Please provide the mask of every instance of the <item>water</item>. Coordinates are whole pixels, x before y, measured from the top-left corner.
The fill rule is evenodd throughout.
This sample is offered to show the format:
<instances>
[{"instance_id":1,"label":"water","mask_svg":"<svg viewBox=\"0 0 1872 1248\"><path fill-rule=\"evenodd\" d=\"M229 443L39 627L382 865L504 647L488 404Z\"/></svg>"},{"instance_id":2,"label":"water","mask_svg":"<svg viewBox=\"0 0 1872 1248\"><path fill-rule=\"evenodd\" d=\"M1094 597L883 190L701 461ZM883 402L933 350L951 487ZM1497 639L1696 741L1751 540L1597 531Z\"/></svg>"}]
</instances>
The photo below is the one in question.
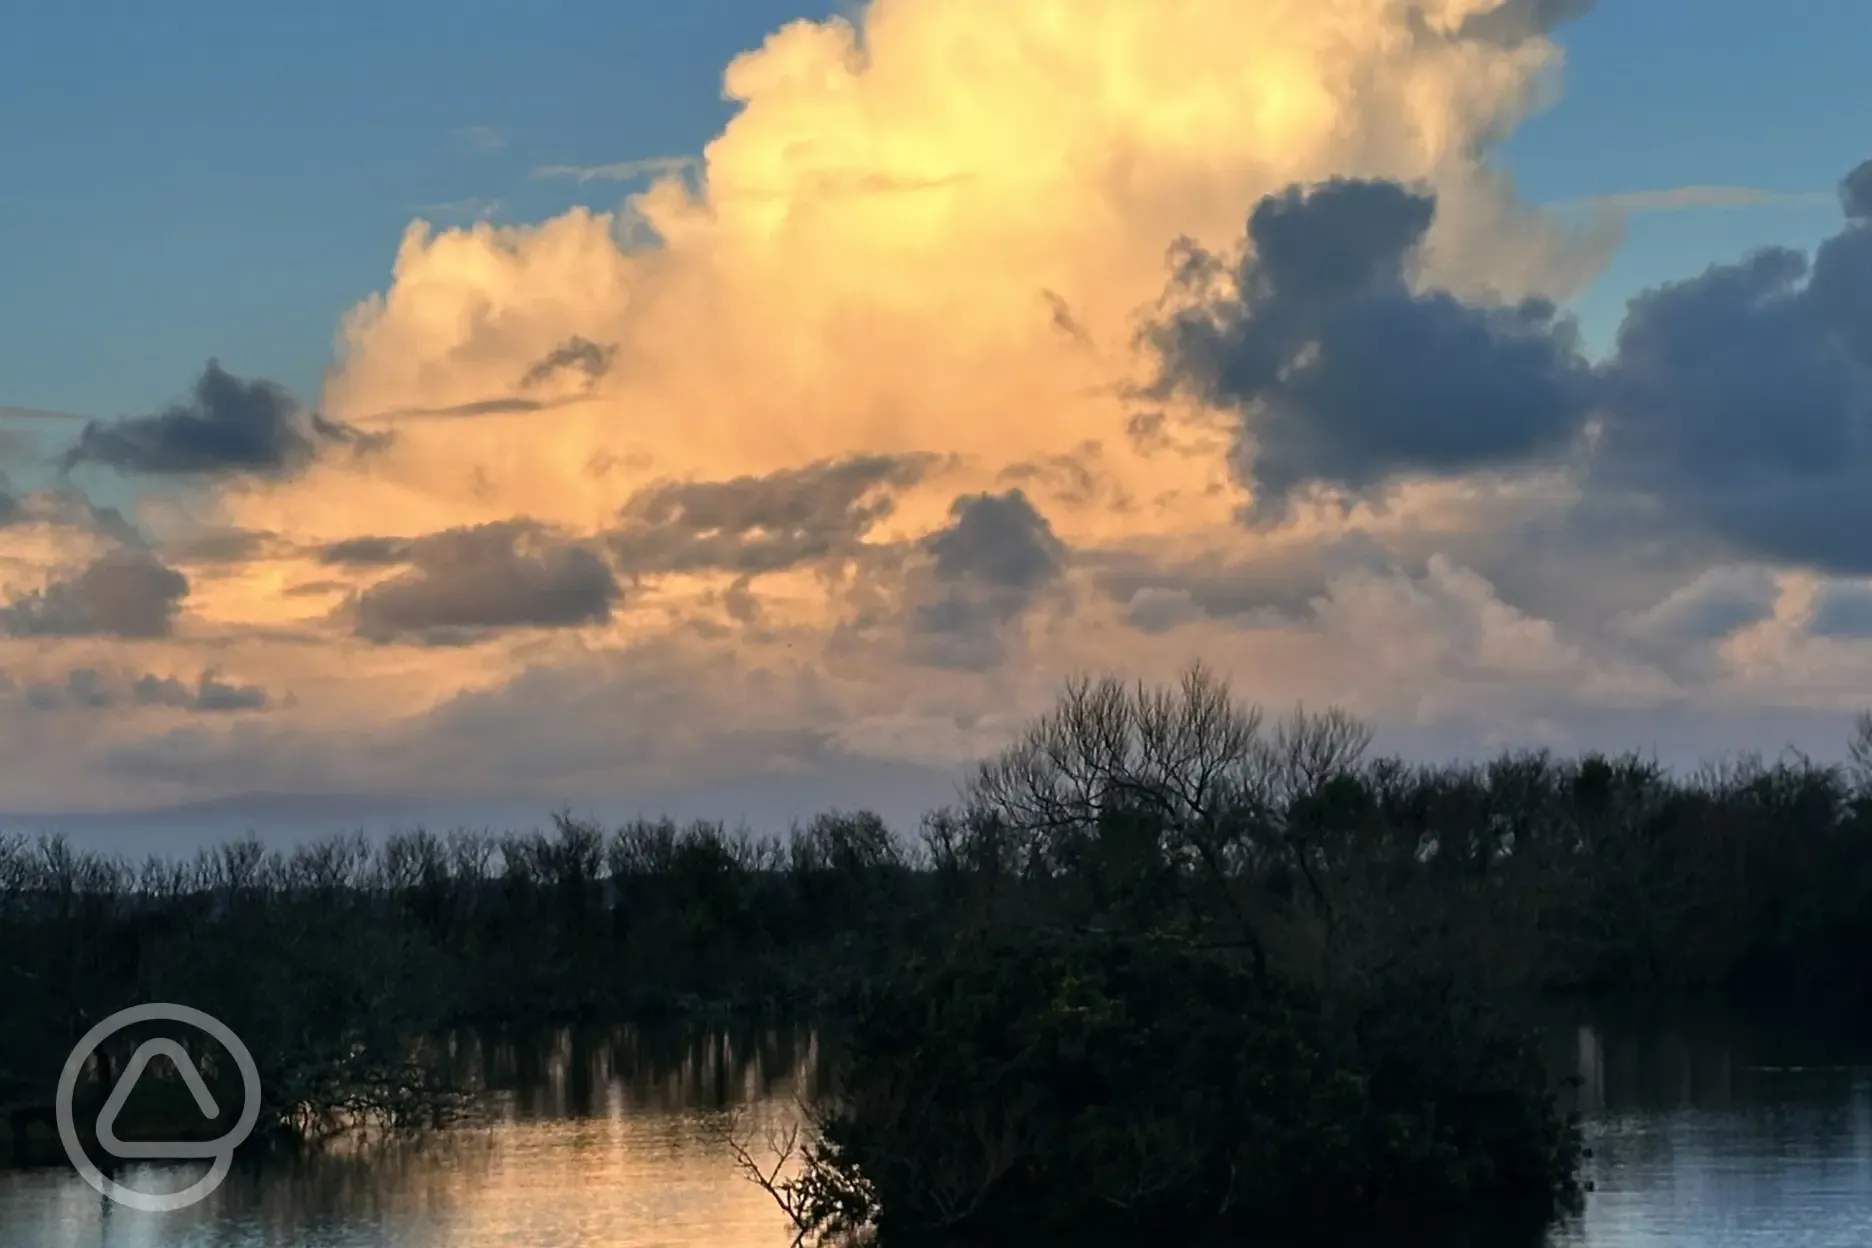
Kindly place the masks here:
<instances>
[{"instance_id":1,"label":"water","mask_svg":"<svg viewBox=\"0 0 1872 1248\"><path fill-rule=\"evenodd\" d=\"M824 1071L811 1038L788 1033L671 1037L624 1031L601 1036L568 1032L522 1043L463 1038L457 1054L491 1088L492 1123L404 1147L333 1155L236 1174L208 1203L180 1213L150 1216L108 1205L80 1180L62 1170L0 1174L0 1244L10 1248L602 1248L782 1248L792 1240L785 1218L737 1169L732 1145L738 1140L763 1153L768 1135L798 1121L798 1097L811 1095ZM1578 1107L1587 1120L1594 1190L1583 1215L1549 1236L1550 1248L1643 1248L1651 1246L1819 1248L1872 1246L1872 1067L1805 1036L1716 1024L1659 1027L1605 1024L1557 1029L1552 1050L1557 1069L1579 1073ZM126 1180L149 1191L187 1183L195 1170L136 1171Z\"/></svg>"}]
</instances>

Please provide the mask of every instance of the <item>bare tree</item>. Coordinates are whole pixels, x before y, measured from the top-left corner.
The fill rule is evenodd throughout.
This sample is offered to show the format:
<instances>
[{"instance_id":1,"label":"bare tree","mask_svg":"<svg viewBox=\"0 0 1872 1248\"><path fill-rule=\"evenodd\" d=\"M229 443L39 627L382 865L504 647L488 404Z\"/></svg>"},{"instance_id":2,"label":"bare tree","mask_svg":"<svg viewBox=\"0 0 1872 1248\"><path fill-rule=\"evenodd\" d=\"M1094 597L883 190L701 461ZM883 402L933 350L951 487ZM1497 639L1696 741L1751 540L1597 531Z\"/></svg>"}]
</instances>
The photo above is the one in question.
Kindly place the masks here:
<instances>
[{"instance_id":1,"label":"bare tree","mask_svg":"<svg viewBox=\"0 0 1872 1248\"><path fill-rule=\"evenodd\" d=\"M1854 722L1852 735L1848 744L1848 769L1855 787L1861 795L1872 796L1872 710L1859 713Z\"/></svg>"},{"instance_id":2,"label":"bare tree","mask_svg":"<svg viewBox=\"0 0 1872 1248\"><path fill-rule=\"evenodd\" d=\"M978 825L1011 839L1012 856L1032 871L1053 874L1113 815L1143 816L1155 823L1167 861L1208 878L1232 914L1258 969L1265 975L1266 957L1261 935L1241 899L1241 876L1277 860L1296 860L1322 908L1331 909L1313 862L1318 847L1299 843L1286 825L1285 810L1294 798L1357 766L1371 740L1369 729L1341 710L1310 716L1302 710L1268 734L1261 709L1234 699L1228 683L1198 662L1172 686L1129 685L1116 678L1078 678L1067 685L1057 704L1008 749L982 765L967 794Z\"/></svg>"}]
</instances>

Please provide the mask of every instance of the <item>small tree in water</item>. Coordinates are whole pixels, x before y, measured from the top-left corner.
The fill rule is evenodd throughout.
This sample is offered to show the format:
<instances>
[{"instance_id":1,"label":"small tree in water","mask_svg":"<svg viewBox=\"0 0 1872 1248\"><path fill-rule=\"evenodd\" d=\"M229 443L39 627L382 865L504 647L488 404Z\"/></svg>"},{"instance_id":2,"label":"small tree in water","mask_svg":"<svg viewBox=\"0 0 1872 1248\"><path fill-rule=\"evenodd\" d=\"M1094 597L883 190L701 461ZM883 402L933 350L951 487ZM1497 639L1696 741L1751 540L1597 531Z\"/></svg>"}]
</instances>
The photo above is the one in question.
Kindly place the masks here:
<instances>
[{"instance_id":1,"label":"small tree in water","mask_svg":"<svg viewBox=\"0 0 1872 1248\"><path fill-rule=\"evenodd\" d=\"M1350 879L1393 848L1363 836L1373 801L1362 763L1370 733L1346 714L1296 715L1273 727L1200 666L1168 689L1080 679L1007 750L981 767L960 810L933 822L930 852L953 885L982 899L948 941L860 989L849 1003L839 1095L822 1107L798 1177L762 1176L807 1234L871 1229L882 1243L1071 1241L1113 1232L1167 1242L1316 1240L1321 1232L1484 1205L1514 1206L1542 1221L1573 1193L1578 1133L1557 1116L1544 1072L1518 1034L1493 1027L1451 995L1449 982L1368 971L1353 995L1331 965ZM1323 926L1325 959L1301 956L1298 916Z\"/></svg>"}]
</instances>

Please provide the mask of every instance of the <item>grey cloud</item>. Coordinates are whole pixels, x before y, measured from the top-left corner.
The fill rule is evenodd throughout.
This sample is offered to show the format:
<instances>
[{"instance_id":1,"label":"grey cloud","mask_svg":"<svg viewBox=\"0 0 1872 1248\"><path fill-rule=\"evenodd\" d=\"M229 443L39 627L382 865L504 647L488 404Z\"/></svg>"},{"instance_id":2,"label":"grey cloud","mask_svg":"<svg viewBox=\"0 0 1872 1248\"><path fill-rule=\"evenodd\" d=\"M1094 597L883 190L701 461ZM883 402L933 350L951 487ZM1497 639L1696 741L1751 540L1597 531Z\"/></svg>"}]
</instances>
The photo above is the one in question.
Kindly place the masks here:
<instances>
[{"instance_id":1,"label":"grey cloud","mask_svg":"<svg viewBox=\"0 0 1872 1248\"><path fill-rule=\"evenodd\" d=\"M68 707L83 709L107 709L117 701L103 673L91 667L71 670L62 684L38 683L28 687L25 695L28 706L36 710L53 710Z\"/></svg>"},{"instance_id":2,"label":"grey cloud","mask_svg":"<svg viewBox=\"0 0 1872 1248\"><path fill-rule=\"evenodd\" d=\"M1842 209L1849 220L1861 222L1872 221L1872 159L1868 159L1856 167L1843 179L1840 190Z\"/></svg>"},{"instance_id":3,"label":"grey cloud","mask_svg":"<svg viewBox=\"0 0 1872 1248\"><path fill-rule=\"evenodd\" d=\"M781 570L858 550L866 533L893 510L892 492L915 484L927 476L933 457L871 455L818 463L761 476L747 476L721 481L670 482L646 488L627 501L610 543L625 572L636 575L716 569L752 575Z\"/></svg>"},{"instance_id":4,"label":"grey cloud","mask_svg":"<svg viewBox=\"0 0 1872 1248\"><path fill-rule=\"evenodd\" d=\"M520 519L437 533L410 542L407 552L409 569L362 592L354 604L357 635L376 642L407 641L436 645L468 644L494 631L517 628L566 628L606 622L620 591L610 568L598 553L579 542L569 541L528 520Z\"/></svg>"},{"instance_id":5,"label":"grey cloud","mask_svg":"<svg viewBox=\"0 0 1872 1248\"><path fill-rule=\"evenodd\" d=\"M1436 207L1430 197L1391 183L1336 181L1268 198L1251 214L1245 258L1234 269L1185 244L1171 291L1183 304L1148 332L1162 365L1153 398L1181 392L1239 417L1235 469L1254 494L1251 522L1279 521L1297 496L1320 488L1369 497L1406 474L1450 475L1557 463L1560 451L1580 452L1586 495L1575 530L1613 530L1646 512L1671 540L1715 552L1838 573L1872 572L1872 161L1850 172L1839 187L1847 224L1812 255L1772 247L1632 299L1610 359L1593 367L1581 355L1573 325L1538 300L1510 308L1469 306L1446 292L1414 292L1407 279Z\"/></svg>"},{"instance_id":6,"label":"grey cloud","mask_svg":"<svg viewBox=\"0 0 1872 1248\"><path fill-rule=\"evenodd\" d=\"M343 540L325 545L319 552L320 562L330 565L351 566L392 566L408 563L411 559L414 545L409 539L373 536Z\"/></svg>"},{"instance_id":7,"label":"grey cloud","mask_svg":"<svg viewBox=\"0 0 1872 1248\"><path fill-rule=\"evenodd\" d=\"M70 670L63 682L41 682L26 688L25 702L34 710L108 710L126 706L155 707L201 712L218 712L265 709L271 701L264 690L256 686L225 682L212 670L203 672L192 686L173 676L140 675L132 679L114 676L90 667Z\"/></svg>"},{"instance_id":8,"label":"grey cloud","mask_svg":"<svg viewBox=\"0 0 1872 1248\"><path fill-rule=\"evenodd\" d=\"M1836 639L1855 640L1872 638L1872 587L1864 586L1829 585L1822 593L1809 626L1809 632L1816 636Z\"/></svg>"},{"instance_id":9,"label":"grey cloud","mask_svg":"<svg viewBox=\"0 0 1872 1248\"><path fill-rule=\"evenodd\" d=\"M999 473L999 480L1006 483L1038 485L1048 488L1059 501L1075 507L1087 506L1099 500L1102 485L1107 484L1098 471L1104 450L1099 442L1089 439L1071 451L1010 465ZM1114 510L1127 510L1131 501L1113 489L1103 502Z\"/></svg>"},{"instance_id":10,"label":"grey cloud","mask_svg":"<svg viewBox=\"0 0 1872 1248\"><path fill-rule=\"evenodd\" d=\"M1104 596L1124 606L1135 626L1154 633L1201 616L1244 624L1294 622L1308 617L1312 602L1334 577L1355 571L1378 572L1395 566L1399 555L1367 535L1355 535L1322 545L1310 544L1272 550L1245 561L1209 555L1178 561L1163 561L1141 551L1101 550L1079 552L1075 560L1090 570L1092 582Z\"/></svg>"},{"instance_id":11,"label":"grey cloud","mask_svg":"<svg viewBox=\"0 0 1872 1248\"><path fill-rule=\"evenodd\" d=\"M231 528L220 528L199 533L166 546L165 550L179 561L222 564L245 562L287 547L278 534L266 531Z\"/></svg>"},{"instance_id":12,"label":"grey cloud","mask_svg":"<svg viewBox=\"0 0 1872 1248\"><path fill-rule=\"evenodd\" d=\"M616 350L614 345L602 345L579 336L574 336L530 367L521 379L521 388L530 388L543 383L564 370L573 369L583 373L588 383L596 382L609 371L614 361Z\"/></svg>"},{"instance_id":13,"label":"grey cloud","mask_svg":"<svg viewBox=\"0 0 1872 1248\"><path fill-rule=\"evenodd\" d=\"M1006 654L1005 630L1064 576L1069 551L1021 490L959 497L952 503L950 523L924 540L923 547L929 558L926 578L912 578L908 599L912 657L930 665L980 670L998 664Z\"/></svg>"},{"instance_id":14,"label":"grey cloud","mask_svg":"<svg viewBox=\"0 0 1872 1248\"><path fill-rule=\"evenodd\" d=\"M1471 306L1445 291L1413 292L1408 273L1435 214L1435 197L1386 182L1335 180L1264 199L1250 215L1246 256L1232 273L1231 293L1209 296L1226 265L1192 243L1183 243L1173 290L1187 305L1146 333L1162 359L1155 397L1181 392L1243 415L1235 456L1237 471L1254 493L1253 519L1275 522L1303 489L1322 486L1363 494L1410 473L1456 473L1507 466L1554 454L1576 438L1596 393L1574 326L1544 300L1507 307Z\"/></svg>"},{"instance_id":15,"label":"grey cloud","mask_svg":"<svg viewBox=\"0 0 1872 1248\"><path fill-rule=\"evenodd\" d=\"M1149 634L1159 634L1200 618L1203 613L1188 590L1147 586L1136 591L1126 603L1126 621L1132 627Z\"/></svg>"},{"instance_id":16,"label":"grey cloud","mask_svg":"<svg viewBox=\"0 0 1872 1248\"><path fill-rule=\"evenodd\" d=\"M1765 248L1736 263L1713 266L1700 276L1651 290L1633 300L1618 335L1616 357L1604 368L1606 399L1605 435L1593 465L1598 489L1642 493L1750 555L1837 572L1872 572L1872 222L1855 219L1818 249L1813 259L1786 248ZM1872 179L1863 166L1847 178L1842 197L1854 205Z\"/></svg>"},{"instance_id":17,"label":"grey cloud","mask_svg":"<svg viewBox=\"0 0 1872 1248\"><path fill-rule=\"evenodd\" d=\"M175 615L189 588L187 578L144 550L115 550L99 557L72 578L52 583L47 589L17 598L0 610L0 631L15 636L114 636L133 639L166 636L172 629Z\"/></svg>"},{"instance_id":18,"label":"grey cloud","mask_svg":"<svg viewBox=\"0 0 1872 1248\"><path fill-rule=\"evenodd\" d=\"M192 688L174 677L142 676L133 687L133 698L141 705L155 705L208 712L216 712L264 709L269 703L269 695L261 687L223 681L215 671L204 671Z\"/></svg>"},{"instance_id":19,"label":"grey cloud","mask_svg":"<svg viewBox=\"0 0 1872 1248\"><path fill-rule=\"evenodd\" d=\"M116 508L96 506L79 490L68 485L57 488L40 489L25 494L9 493L4 483L0 481L0 500L8 500L12 506L0 501L0 525L35 522L55 527L70 528L104 538L119 546L140 549L146 545L144 539Z\"/></svg>"},{"instance_id":20,"label":"grey cloud","mask_svg":"<svg viewBox=\"0 0 1872 1248\"><path fill-rule=\"evenodd\" d=\"M1758 567L1714 567L1672 590L1659 601L1623 622L1624 637L1637 657L1674 676L1692 677L1720 666L1713 647L1743 629L1772 617L1779 594L1779 587L1770 570Z\"/></svg>"},{"instance_id":21,"label":"grey cloud","mask_svg":"<svg viewBox=\"0 0 1872 1248\"><path fill-rule=\"evenodd\" d=\"M363 450L382 445L383 435L366 434L314 412L305 412L280 385L263 379L249 381L230 375L211 359L195 385L190 399L151 415L87 422L75 443L62 457L66 469L91 462L126 473L154 475L188 475L247 472L262 475L285 475L302 468L324 445L349 444Z\"/></svg>"},{"instance_id":22,"label":"grey cloud","mask_svg":"<svg viewBox=\"0 0 1872 1248\"><path fill-rule=\"evenodd\" d=\"M1066 556L1064 545L1053 533L1050 525L1019 489L1000 494L982 494L957 499L951 507L951 524L928 537L926 544L939 579L953 583L977 582L997 588L1028 592L1061 576Z\"/></svg>"},{"instance_id":23,"label":"grey cloud","mask_svg":"<svg viewBox=\"0 0 1872 1248\"><path fill-rule=\"evenodd\" d=\"M1497 7L1474 15L1465 20L1457 31L1456 38L1508 45L1512 45L1550 32L1565 22L1582 17L1593 9L1597 0L1504 0Z\"/></svg>"}]
</instances>

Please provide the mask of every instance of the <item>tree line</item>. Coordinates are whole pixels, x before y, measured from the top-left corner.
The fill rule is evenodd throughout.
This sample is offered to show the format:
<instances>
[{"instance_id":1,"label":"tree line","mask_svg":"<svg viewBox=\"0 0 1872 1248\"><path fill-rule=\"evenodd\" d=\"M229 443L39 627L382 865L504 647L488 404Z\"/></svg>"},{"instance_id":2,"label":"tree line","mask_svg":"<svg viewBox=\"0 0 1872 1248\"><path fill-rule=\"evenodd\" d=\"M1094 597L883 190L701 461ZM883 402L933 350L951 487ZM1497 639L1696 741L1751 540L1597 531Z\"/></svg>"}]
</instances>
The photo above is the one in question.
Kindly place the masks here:
<instances>
[{"instance_id":1,"label":"tree line","mask_svg":"<svg viewBox=\"0 0 1872 1248\"><path fill-rule=\"evenodd\" d=\"M1530 1059L1525 1012L1536 996L1720 995L1854 1012L1872 1006L1872 978L1858 955L1872 935L1872 719L1860 718L1846 763L1750 757L1679 776L1641 757L1514 752L1486 761L1423 766L1372 754L1369 729L1339 710L1269 718L1199 666L1164 688L1085 678L908 837L868 812L832 812L777 838L703 822L638 821L610 831L563 813L541 832L340 838L282 851L246 839L182 861L85 855L59 839L0 839L0 1103L48 1088L73 1041L99 1018L138 1000L182 1000L226 1019L262 1056L271 1122L291 1136L359 1112L419 1123L444 1101L420 1041L456 1024L740 1013L818 1019L843 1034L841 1072L794 1186L776 1191L807 1230L894 1225L896 1238L997 1227L1018 1239L1120 1220L1168 1235L1303 1223L1516 1193L1547 1214L1568 1201L1578 1143ZM1079 1198L1089 1174L1105 1196L1091 1209Z\"/></svg>"}]
</instances>

